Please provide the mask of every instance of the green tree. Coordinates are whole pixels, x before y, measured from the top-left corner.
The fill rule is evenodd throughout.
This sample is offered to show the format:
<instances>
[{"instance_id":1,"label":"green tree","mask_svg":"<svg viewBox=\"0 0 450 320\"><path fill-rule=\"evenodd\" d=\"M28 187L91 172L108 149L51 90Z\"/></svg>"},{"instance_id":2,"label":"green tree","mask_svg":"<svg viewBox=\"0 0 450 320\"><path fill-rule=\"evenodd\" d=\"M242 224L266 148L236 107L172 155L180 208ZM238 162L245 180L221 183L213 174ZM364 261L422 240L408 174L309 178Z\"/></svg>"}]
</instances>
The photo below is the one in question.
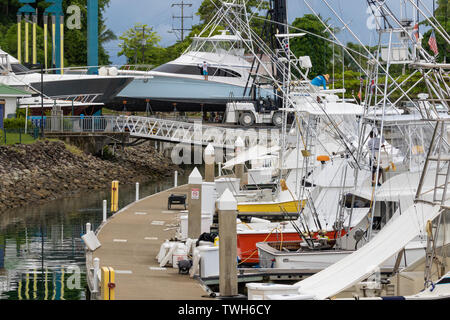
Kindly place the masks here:
<instances>
[{"instance_id":1,"label":"green tree","mask_svg":"<svg viewBox=\"0 0 450 320\"><path fill-rule=\"evenodd\" d=\"M160 65L163 58L165 49L158 45L161 39L153 29L147 25L138 23L134 25L134 27L129 29L120 37L121 43L118 44L121 50L118 54L118 57L124 55L127 59L127 64L141 64ZM145 34L143 31L145 27Z\"/></svg>"},{"instance_id":2,"label":"green tree","mask_svg":"<svg viewBox=\"0 0 450 320\"><path fill-rule=\"evenodd\" d=\"M313 77L318 75L327 73L330 68L332 59L333 51L331 43L327 40L330 36L321 22L318 18L311 14L307 14L302 17L295 19L292 25L297 28L310 32L316 35L306 34L305 36L298 38L293 38L290 43L291 49L297 57L304 56L310 56L312 64L311 75ZM319 36L326 39L317 38L317 36ZM327 23L328 19L324 21Z\"/></svg>"}]
</instances>

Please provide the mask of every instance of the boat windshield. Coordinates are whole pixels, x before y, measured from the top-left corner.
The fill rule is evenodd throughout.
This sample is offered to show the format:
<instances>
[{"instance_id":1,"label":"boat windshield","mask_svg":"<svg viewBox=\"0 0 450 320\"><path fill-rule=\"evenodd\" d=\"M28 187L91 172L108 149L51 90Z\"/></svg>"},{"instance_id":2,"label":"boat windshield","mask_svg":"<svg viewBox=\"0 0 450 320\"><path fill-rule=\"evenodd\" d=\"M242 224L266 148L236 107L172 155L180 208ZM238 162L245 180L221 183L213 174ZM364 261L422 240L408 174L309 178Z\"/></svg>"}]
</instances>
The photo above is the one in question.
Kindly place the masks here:
<instances>
[{"instance_id":1,"label":"boat windshield","mask_svg":"<svg viewBox=\"0 0 450 320\"><path fill-rule=\"evenodd\" d=\"M193 40L190 51L199 52L204 52L222 54L226 54L226 53L237 56L244 56L245 52L243 45L243 40L239 36L233 35L229 35L222 33L223 34L210 37L194 37Z\"/></svg>"}]
</instances>

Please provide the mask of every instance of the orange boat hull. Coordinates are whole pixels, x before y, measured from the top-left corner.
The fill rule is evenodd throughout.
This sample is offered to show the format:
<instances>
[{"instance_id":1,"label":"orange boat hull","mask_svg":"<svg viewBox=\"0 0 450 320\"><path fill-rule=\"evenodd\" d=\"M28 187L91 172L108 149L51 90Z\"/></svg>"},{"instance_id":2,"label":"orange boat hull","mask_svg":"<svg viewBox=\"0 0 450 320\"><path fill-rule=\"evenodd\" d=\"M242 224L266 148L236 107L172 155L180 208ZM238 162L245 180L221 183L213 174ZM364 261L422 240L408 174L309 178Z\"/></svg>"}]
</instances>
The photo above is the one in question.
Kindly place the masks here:
<instances>
[{"instance_id":1,"label":"orange boat hull","mask_svg":"<svg viewBox=\"0 0 450 320\"><path fill-rule=\"evenodd\" d=\"M256 243L260 242L283 241L302 241L302 240L297 232L275 233L275 232L271 234L267 233L252 234L252 233L247 234L243 233L237 235L237 250L239 259L241 263L251 264L255 264L259 263L259 258L258 251L256 247ZM336 235L335 231L331 231L326 234L332 240ZM316 232L313 237L317 238L318 234ZM345 235L345 231L342 231L341 236Z\"/></svg>"}]
</instances>

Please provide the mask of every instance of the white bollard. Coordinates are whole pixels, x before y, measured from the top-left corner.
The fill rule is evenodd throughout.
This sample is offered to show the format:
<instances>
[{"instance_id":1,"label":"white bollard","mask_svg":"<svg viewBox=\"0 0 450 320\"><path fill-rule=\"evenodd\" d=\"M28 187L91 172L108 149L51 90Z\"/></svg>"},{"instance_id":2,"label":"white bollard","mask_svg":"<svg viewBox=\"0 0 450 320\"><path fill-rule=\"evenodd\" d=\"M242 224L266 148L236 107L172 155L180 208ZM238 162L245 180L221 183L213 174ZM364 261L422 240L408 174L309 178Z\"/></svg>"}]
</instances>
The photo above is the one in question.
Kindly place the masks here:
<instances>
[{"instance_id":1,"label":"white bollard","mask_svg":"<svg viewBox=\"0 0 450 320\"><path fill-rule=\"evenodd\" d=\"M135 199L136 202L139 201L139 183L136 183L136 201Z\"/></svg>"},{"instance_id":2,"label":"white bollard","mask_svg":"<svg viewBox=\"0 0 450 320\"><path fill-rule=\"evenodd\" d=\"M93 262L94 267L93 278L93 291L96 293L100 292L99 291L99 280L98 276L100 268L100 259L98 258L94 258L94 264Z\"/></svg>"},{"instance_id":3,"label":"white bollard","mask_svg":"<svg viewBox=\"0 0 450 320\"><path fill-rule=\"evenodd\" d=\"M86 223L86 234L90 232L91 230L91 225L88 221L88 223Z\"/></svg>"},{"instance_id":4,"label":"white bollard","mask_svg":"<svg viewBox=\"0 0 450 320\"><path fill-rule=\"evenodd\" d=\"M103 200L103 222L106 222L107 220L107 200Z\"/></svg>"},{"instance_id":5,"label":"white bollard","mask_svg":"<svg viewBox=\"0 0 450 320\"><path fill-rule=\"evenodd\" d=\"M174 187L177 187L178 185L178 171L175 171L174 174Z\"/></svg>"},{"instance_id":6,"label":"white bollard","mask_svg":"<svg viewBox=\"0 0 450 320\"><path fill-rule=\"evenodd\" d=\"M222 164L220 161L218 164L218 176L221 177L222 175Z\"/></svg>"}]
</instances>

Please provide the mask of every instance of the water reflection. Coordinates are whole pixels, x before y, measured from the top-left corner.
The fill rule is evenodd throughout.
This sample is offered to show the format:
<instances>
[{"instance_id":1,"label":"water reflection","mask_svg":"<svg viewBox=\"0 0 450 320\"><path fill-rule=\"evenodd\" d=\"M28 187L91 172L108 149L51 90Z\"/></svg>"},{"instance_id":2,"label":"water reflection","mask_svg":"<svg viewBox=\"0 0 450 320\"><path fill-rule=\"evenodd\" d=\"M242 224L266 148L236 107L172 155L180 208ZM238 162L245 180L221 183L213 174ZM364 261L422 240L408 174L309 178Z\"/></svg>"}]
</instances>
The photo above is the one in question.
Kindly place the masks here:
<instances>
[{"instance_id":1,"label":"water reflection","mask_svg":"<svg viewBox=\"0 0 450 320\"><path fill-rule=\"evenodd\" d=\"M102 203L104 199L108 199L108 208L110 201L110 189L100 191L88 192L66 198L53 201L43 205L35 205L8 211L0 214L0 299L25 300L76 300L85 299L86 276L84 250L84 245L80 237L85 233L85 223L90 222L94 230L100 225L102 218ZM140 198L144 197L173 187L173 177L156 183L148 183L140 185ZM129 186L119 185L119 209L124 207L135 200L135 186ZM190 168L186 168L186 174L178 177L179 184L186 183Z\"/></svg>"}]
</instances>

